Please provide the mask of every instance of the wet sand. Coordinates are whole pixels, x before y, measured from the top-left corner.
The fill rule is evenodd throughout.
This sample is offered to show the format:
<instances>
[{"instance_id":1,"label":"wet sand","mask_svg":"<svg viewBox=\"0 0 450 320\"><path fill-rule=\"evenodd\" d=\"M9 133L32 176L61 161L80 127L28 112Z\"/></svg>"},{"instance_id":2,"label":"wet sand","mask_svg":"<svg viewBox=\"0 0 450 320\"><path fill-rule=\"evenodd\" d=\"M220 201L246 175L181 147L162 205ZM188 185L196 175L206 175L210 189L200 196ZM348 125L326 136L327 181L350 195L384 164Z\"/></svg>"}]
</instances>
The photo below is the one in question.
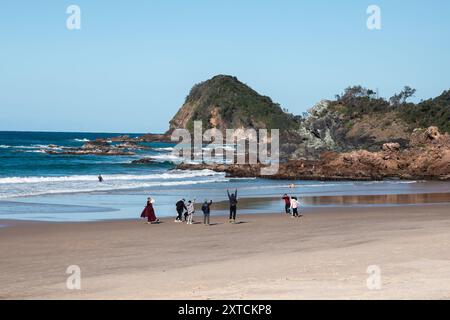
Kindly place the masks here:
<instances>
[{"instance_id":1,"label":"wet sand","mask_svg":"<svg viewBox=\"0 0 450 320\"><path fill-rule=\"evenodd\" d=\"M396 194L374 195L351 195L309 196L303 196L299 197L299 200L303 206L313 207L322 206L331 206L335 207L346 206L344 207L353 206L361 207L378 206L385 206L435 204L450 204L450 193L419 193L415 194ZM239 204L247 209L252 208L259 211L265 207L277 207L280 203L280 197L275 197L255 198L246 198L240 199ZM228 201L222 201L214 204L216 208L222 210L226 209L228 205ZM201 209L201 204L197 204L197 208Z\"/></svg>"},{"instance_id":2,"label":"wet sand","mask_svg":"<svg viewBox=\"0 0 450 320\"><path fill-rule=\"evenodd\" d=\"M0 298L7 299L252 299L450 299L450 210L448 205L425 205L419 206L365 208L333 208L307 209L302 219L292 219L284 214L240 216L240 224L230 225L224 217L212 217L213 226L174 224L171 218L158 225L148 225L139 220L80 223L40 223L9 221L0 221L0 225L7 226L0 229ZM66 268L72 264L81 267L81 290L67 290L66 285ZM381 290L370 290L367 286L367 267L377 265L381 272Z\"/></svg>"}]
</instances>

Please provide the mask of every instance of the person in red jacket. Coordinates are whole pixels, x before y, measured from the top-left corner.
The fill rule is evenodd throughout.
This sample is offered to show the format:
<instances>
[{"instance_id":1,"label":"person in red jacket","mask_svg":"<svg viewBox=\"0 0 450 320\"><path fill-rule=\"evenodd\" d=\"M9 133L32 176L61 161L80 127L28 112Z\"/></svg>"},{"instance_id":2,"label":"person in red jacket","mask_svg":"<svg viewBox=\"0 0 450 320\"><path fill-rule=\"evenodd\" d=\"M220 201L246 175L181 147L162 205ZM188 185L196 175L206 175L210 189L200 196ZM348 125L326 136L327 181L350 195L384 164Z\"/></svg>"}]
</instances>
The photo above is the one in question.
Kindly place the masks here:
<instances>
[{"instance_id":1,"label":"person in red jacket","mask_svg":"<svg viewBox=\"0 0 450 320\"><path fill-rule=\"evenodd\" d=\"M156 202L150 196L147 201L147 204L145 208L141 214L141 218L147 218L147 224L152 224L159 223L159 219L156 218L155 212L153 207L153 203Z\"/></svg>"},{"instance_id":2,"label":"person in red jacket","mask_svg":"<svg viewBox=\"0 0 450 320\"><path fill-rule=\"evenodd\" d=\"M285 203L285 210L286 214L290 214L291 202L291 198L286 194L282 197L282 201L283 199Z\"/></svg>"}]
</instances>

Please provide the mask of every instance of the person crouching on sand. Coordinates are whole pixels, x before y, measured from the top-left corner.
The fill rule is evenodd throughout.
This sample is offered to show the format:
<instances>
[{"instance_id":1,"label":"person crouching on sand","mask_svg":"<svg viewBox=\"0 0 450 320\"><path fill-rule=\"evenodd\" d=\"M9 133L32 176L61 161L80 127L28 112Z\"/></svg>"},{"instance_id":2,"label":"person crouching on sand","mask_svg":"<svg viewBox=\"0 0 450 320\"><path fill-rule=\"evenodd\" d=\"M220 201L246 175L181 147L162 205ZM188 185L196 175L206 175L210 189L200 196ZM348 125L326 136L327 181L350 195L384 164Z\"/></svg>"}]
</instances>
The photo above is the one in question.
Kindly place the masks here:
<instances>
[{"instance_id":1,"label":"person crouching on sand","mask_svg":"<svg viewBox=\"0 0 450 320\"><path fill-rule=\"evenodd\" d=\"M187 212L187 208L185 204L186 199L180 199L176 204L177 217L175 221L175 222L179 223L182 222L183 218L183 213L186 209Z\"/></svg>"},{"instance_id":2,"label":"person crouching on sand","mask_svg":"<svg viewBox=\"0 0 450 320\"><path fill-rule=\"evenodd\" d=\"M287 194L283 194L285 195L282 197L282 201L283 199L285 203L285 212L286 214L290 214L291 204L291 199Z\"/></svg>"},{"instance_id":3,"label":"person crouching on sand","mask_svg":"<svg viewBox=\"0 0 450 320\"><path fill-rule=\"evenodd\" d=\"M189 201L187 207L187 211L188 215L187 220L187 224L192 225L193 223L193 216L195 212L194 203L195 205L195 198L193 201Z\"/></svg>"},{"instance_id":4,"label":"person crouching on sand","mask_svg":"<svg viewBox=\"0 0 450 320\"><path fill-rule=\"evenodd\" d=\"M153 207L153 203L156 201L150 197L149 197L147 201L147 204L141 215L141 218L147 218L147 224L154 224L159 223L159 219L156 218L155 212Z\"/></svg>"},{"instance_id":5,"label":"person crouching on sand","mask_svg":"<svg viewBox=\"0 0 450 320\"><path fill-rule=\"evenodd\" d=\"M292 197L291 200L291 204L290 204L293 211L292 213L292 217L294 218L298 218L299 216L298 211L299 203L297 197Z\"/></svg>"},{"instance_id":6,"label":"person crouching on sand","mask_svg":"<svg viewBox=\"0 0 450 320\"><path fill-rule=\"evenodd\" d=\"M209 203L207 200L205 200L202 206L202 210L204 215L204 225L210 225L210 207L212 204L212 199Z\"/></svg>"}]
</instances>

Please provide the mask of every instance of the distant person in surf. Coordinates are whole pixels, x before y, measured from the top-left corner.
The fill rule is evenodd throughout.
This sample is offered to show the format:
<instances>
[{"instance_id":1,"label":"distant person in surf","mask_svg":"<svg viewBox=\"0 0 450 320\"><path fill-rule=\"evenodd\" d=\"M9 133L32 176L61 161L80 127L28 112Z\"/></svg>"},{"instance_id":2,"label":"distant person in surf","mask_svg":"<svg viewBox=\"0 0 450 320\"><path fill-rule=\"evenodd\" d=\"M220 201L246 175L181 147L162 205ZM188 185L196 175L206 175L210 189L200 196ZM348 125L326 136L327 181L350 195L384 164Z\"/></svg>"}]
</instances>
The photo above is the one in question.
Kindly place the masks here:
<instances>
[{"instance_id":1,"label":"distant person in surf","mask_svg":"<svg viewBox=\"0 0 450 320\"><path fill-rule=\"evenodd\" d=\"M286 214L290 214L291 203L291 199L287 194L283 194L285 195L282 198L283 202L284 200L285 206L285 212Z\"/></svg>"},{"instance_id":2,"label":"distant person in surf","mask_svg":"<svg viewBox=\"0 0 450 320\"><path fill-rule=\"evenodd\" d=\"M237 188L234 193L230 194L229 190L227 190L228 198L229 198L230 212L229 221L230 223L234 223L236 222L237 206L238 201L237 198Z\"/></svg>"},{"instance_id":3,"label":"distant person in surf","mask_svg":"<svg viewBox=\"0 0 450 320\"><path fill-rule=\"evenodd\" d=\"M184 199L180 199L176 204L177 217L175 221L175 222L179 223L183 221L183 212L187 211L187 208L185 202L186 200ZM186 218L185 219L186 221Z\"/></svg>"},{"instance_id":4,"label":"distant person in surf","mask_svg":"<svg viewBox=\"0 0 450 320\"><path fill-rule=\"evenodd\" d=\"M212 200L208 202L209 201L205 200L202 206L202 210L204 215L204 225L210 225L210 207L212 204Z\"/></svg>"},{"instance_id":5,"label":"distant person in surf","mask_svg":"<svg viewBox=\"0 0 450 320\"><path fill-rule=\"evenodd\" d=\"M193 223L193 218L195 211L194 205L195 203L195 198L193 201L189 201L187 207L187 214L188 214L186 223L189 225L192 225Z\"/></svg>"},{"instance_id":6,"label":"distant person in surf","mask_svg":"<svg viewBox=\"0 0 450 320\"><path fill-rule=\"evenodd\" d=\"M104 180L102 176L103 175L99 175L98 178L98 180L101 184Z\"/></svg>"},{"instance_id":7,"label":"distant person in surf","mask_svg":"<svg viewBox=\"0 0 450 320\"><path fill-rule=\"evenodd\" d=\"M159 219L156 218L155 212L153 206L155 200L150 197L149 197L147 201L147 204L141 215L141 218L147 218L147 224L156 224L160 222Z\"/></svg>"},{"instance_id":8,"label":"distant person in surf","mask_svg":"<svg viewBox=\"0 0 450 320\"><path fill-rule=\"evenodd\" d=\"M297 198L298 197L292 197L291 199L292 217L294 218L298 218L299 216L298 211L298 207L299 209L300 204Z\"/></svg>"}]
</instances>

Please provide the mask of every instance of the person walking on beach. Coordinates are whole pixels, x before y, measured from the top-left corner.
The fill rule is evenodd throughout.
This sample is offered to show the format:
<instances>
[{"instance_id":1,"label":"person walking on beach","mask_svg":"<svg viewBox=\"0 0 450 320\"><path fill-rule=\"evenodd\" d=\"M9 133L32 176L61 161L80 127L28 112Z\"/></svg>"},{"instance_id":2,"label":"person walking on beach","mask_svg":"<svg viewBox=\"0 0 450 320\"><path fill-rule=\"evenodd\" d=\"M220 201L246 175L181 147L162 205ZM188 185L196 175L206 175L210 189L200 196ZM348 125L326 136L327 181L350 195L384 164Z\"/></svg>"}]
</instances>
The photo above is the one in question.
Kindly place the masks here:
<instances>
[{"instance_id":1,"label":"person walking on beach","mask_svg":"<svg viewBox=\"0 0 450 320\"><path fill-rule=\"evenodd\" d=\"M175 221L175 222L179 223L182 222L183 218L183 212L188 210L185 204L186 199L180 199L176 204L177 217Z\"/></svg>"},{"instance_id":2,"label":"person walking on beach","mask_svg":"<svg viewBox=\"0 0 450 320\"><path fill-rule=\"evenodd\" d=\"M210 207L212 204L212 199L209 203L207 200L205 200L202 206L202 210L204 215L204 225L210 225Z\"/></svg>"},{"instance_id":3,"label":"person walking on beach","mask_svg":"<svg viewBox=\"0 0 450 320\"><path fill-rule=\"evenodd\" d=\"M234 223L236 222L237 204L238 203L237 198L237 190L236 188L235 193L230 194L229 190L227 190L227 192L229 200L230 210L230 214L229 219L230 223Z\"/></svg>"},{"instance_id":4,"label":"person walking on beach","mask_svg":"<svg viewBox=\"0 0 450 320\"><path fill-rule=\"evenodd\" d=\"M285 212L286 214L290 214L291 203L291 199L287 194L283 194L285 195L282 197L282 201L283 199L285 203Z\"/></svg>"},{"instance_id":5,"label":"person walking on beach","mask_svg":"<svg viewBox=\"0 0 450 320\"><path fill-rule=\"evenodd\" d=\"M187 207L187 214L188 214L187 218L187 222L186 222L188 225L192 225L193 223L193 216L195 212L194 203L195 205L195 198L193 201L189 201Z\"/></svg>"},{"instance_id":6,"label":"person walking on beach","mask_svg":"<svg viewBox=\"0 0 450 320\"><path fill-rule=\"evenodd\" d=\"M298 211L299 203L297 197L292 197L291 200L291 207L293 211L292 213L292 217L294 218L298 218L299 216Z\"/></svg>"},{"instance_id":7,"label":"person walking on beach","mask_svg":"<svg viewBox=\"0 0 450 320\"><path fill-rule=\"evenodd\" d=\"M153 203L156 202L150 196L147 201L147 205L146 206L141 214L141 218L147 218L147 224L154 224L159 223L159 219L156 218L155 212L153 207Z\"/></svg>"}]
</instances>

